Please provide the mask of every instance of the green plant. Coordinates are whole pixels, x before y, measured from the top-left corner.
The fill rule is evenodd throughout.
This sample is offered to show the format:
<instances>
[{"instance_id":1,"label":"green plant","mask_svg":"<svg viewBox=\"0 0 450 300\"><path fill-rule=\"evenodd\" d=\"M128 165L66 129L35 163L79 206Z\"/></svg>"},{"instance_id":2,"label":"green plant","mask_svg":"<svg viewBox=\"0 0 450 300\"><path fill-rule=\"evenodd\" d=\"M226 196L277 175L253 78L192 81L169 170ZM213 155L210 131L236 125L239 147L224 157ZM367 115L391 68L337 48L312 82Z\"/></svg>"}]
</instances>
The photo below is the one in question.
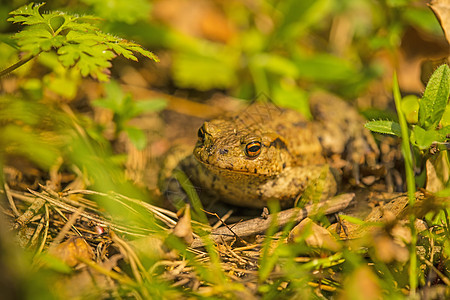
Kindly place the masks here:
<instances>
[{"instance_id":1,"label":"green plant","mask_svg":"<svg viewBox=\"0 0 450 300\"><path fill-rule=\"evenodd\" d=\"M402 151L405 162L405 168L407 188L410 208L409 221L411 234L410 251L409 283L411 294L414 297L418 282L417 267L417 255L416 251L417 235L415 224L416 216L414 210L416 200L415 196L416 186L416 181L414 177L414 171L413 156L411 152L411 144L415 154L415 162L420 164L422 168L422 176L418 176L420 183L424 183L424 178L427 174L424 162L439 151L447 152L450 126L442 124L448 124L448 115L444 112L450 108L448 102L450 91L450 79L449 75L450 69L446 63L435 70L428 83L423 96L416 104L414 98L408 97L403 100L409 105L402 105L401 98L396 76L394 76L394 98L398 114L399 123L392 121L371 121L366 123L365 127L375 132L386 134L394 135L402 138ZM417 116L411 115L412 111L411 108L418 108ZM448 187L449 180L443 183ZM408 116L409 126L405 114ZM447 159L446 163L448 168L449 163ZM444 217L443 220L447 219L448 224L448 218ZM443 208L445 213L447 208Z\"/></svg>"},{"instance_id":2,"label":"green plant","mask_svg":"<svg viewBox=\"0 0 450 300\"><path fill-rule=\"evenodd\" d=\"M406 116L406 120L408 123L408 129L403 133L401 124L394 121L382 120L371 121L366 123L365 127L375 132L403 137L406 141L410 141L415 154L415 160L416 166L422 169L417 179L420 186L423 186L425 182L425 164L428 159L440 151L446 152L448 149L448 143L450 131L450 106L448 102L450 91L450 68L446 65L441 65L432 75L428 83L422 98L420 100L412 96L405 97L397 106L398 113ZM448 181L443 183L448 186Z\"/></svg>"},{"instance_id":3,"label":"green plant","mask_svg":"<svg viewBox=\"0 0 450 300\"><path fill-rule=\"evenodd\" d=\"M122 55L126 58L137 61L136 52L155 61L159 59L152 53L144 49L138 44L101 32L92 22L100 20L96 17L87 15L83 16L73 15L58 11L42 13L38 10L46 3L35 4L31 3L11 12L8 21L25 25L24 29L15 34L13 38L17 43L20 51L25 52L25 56L16 64L0 72L0 77L14 70L43 52L56 51L58 60L64 67L78 69L82 76L92 76L102 81L106 81L108 77L107 69L111 67L110 61L117 55Z\"/></svg>"},{"instance_id":4,"label":"green plant","mask_svg":"<svg viewBox=\"0 0 450 300\"><path fill-rule=\"evenodd\" d=\"M115 138L117 138L120 132L125 132L136 147L141 150L147 145L147 137L143 131L133 126L128 125L128 122L132 119L143 113L148 112L158 111L164 108L167 102L163 99L159 100L154 99L152 100L143 100L135 101L130 93L124 94L119 84L115 81L111 81L105 85L106 94L105 98L96 100L91 103L95 106L102 107L110 110L114 113L113 120L115 124Z\"/></svg>"}]
</instances>

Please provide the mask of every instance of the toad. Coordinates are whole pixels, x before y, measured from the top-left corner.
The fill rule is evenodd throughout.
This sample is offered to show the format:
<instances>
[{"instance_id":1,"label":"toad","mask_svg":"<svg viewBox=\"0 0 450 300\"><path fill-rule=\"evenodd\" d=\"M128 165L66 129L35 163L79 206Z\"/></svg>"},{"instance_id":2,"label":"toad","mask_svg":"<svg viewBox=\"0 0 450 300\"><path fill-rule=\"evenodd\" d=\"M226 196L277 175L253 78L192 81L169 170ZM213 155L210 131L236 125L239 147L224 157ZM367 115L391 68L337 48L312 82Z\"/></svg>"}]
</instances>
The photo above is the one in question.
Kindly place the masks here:
<instances>
[{"instance_id":1,"label":"toad","mask_svg":"<svg viewBox=\"0 0 450 300\"><path fill-rule=\"evenodd\" d=\"M258 208L266 206L268 201L275 199L284 207L291 205L295 199L299 198L311 184L321 183L321 199L336 195L338 173L336 169L343 167L342 162L356 170L358 165L373 159L379 153L372 136L363 126L364 120L351 105L332 95L320 93L310 98L310 107L314 120L309 120L295 110L276 107L271 104L252 104L240 113L227 115L206 122L198 129L198 140L192 153L179 161L178 167L183 170L200 193L214 196L225 202L233 205ZM336 157L340 157L340 164L336 167Z\"/></svg>"}]
</instances>

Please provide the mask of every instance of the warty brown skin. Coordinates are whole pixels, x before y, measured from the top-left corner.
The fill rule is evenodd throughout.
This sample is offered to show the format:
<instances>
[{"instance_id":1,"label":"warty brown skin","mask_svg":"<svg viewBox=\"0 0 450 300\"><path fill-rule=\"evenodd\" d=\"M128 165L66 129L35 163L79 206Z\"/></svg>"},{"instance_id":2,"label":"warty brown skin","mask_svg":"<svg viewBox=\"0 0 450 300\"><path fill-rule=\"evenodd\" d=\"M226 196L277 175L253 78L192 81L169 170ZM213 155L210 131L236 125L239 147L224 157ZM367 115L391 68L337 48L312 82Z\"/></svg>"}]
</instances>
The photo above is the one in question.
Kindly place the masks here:
<instances>
[{"instance_id":1,"label":"warty brown skin","mask_svg":"<svg viewBox=\"0 0 450 300\"><path fill-rule=\"evenodd\" d=\"M336 180L329 168L324 155L342 154L350 140L357 146L356 154L350 151L352 163L363 161L366 153L376 151L371 149L375 144L371 135L365 132L363 120L353 108L342 100L327 94L323 94L311 99L312 112L317 114L315 121L310 121L294 110L278 108L270 104L253 104L240 113L221 117L205 122L199 130L199 138L192 155L183 159L179 165L200 192L201 196L206 193L225 202L235 205L249 207L265 207L268 201L275 199L284 207L289 205L304 192L307 186L315 183L321 175L326 177L323 183L322 199L336 194L337 190ZM355 132L357 137L355 142Z\"/></svg>"}]
</instances>

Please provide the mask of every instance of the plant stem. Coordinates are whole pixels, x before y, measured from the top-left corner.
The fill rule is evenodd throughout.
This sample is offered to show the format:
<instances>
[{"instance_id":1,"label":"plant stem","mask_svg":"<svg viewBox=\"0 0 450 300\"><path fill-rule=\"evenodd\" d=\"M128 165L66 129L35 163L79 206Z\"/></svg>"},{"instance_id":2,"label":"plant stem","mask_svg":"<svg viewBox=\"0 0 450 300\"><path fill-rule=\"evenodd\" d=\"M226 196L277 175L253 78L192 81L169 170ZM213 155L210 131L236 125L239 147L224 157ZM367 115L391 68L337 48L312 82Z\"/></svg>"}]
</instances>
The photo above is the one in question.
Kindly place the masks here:
<instances>
[{"instance_id":1,"label":"plant stem","mask_svg":"<svg viewBox=\"0 0 450 300\"><path fill-rule=\"evenodd\" d=\"M393 93L402 135L402 152L404 157L408 199L409 199L409 205L410 209L409 216L411 235L410 252L410 265L409 274L410 294L410 298L415 298L417 285L417 262L416 245L417 239L415 225L415 214L413 209L415 202L415 191L416 193L415 181L412 163L412 155L409 140L408 126L404 115L401 109L401 97L396 74L394 71L393 82Z\"/></svg>"},{"instance_id":2,"label":"plant stem","mask_svg":"<svg viewBox=\"0 0 450 300\"><path fill-rule=\"evenodd\" d=\"M16 63L9 67L1 71L0 72L0 78L10 73L16 69L23 65L35 57L37 57L32 55L28 57L20 60Z\"/></svg>"}]
</instances>

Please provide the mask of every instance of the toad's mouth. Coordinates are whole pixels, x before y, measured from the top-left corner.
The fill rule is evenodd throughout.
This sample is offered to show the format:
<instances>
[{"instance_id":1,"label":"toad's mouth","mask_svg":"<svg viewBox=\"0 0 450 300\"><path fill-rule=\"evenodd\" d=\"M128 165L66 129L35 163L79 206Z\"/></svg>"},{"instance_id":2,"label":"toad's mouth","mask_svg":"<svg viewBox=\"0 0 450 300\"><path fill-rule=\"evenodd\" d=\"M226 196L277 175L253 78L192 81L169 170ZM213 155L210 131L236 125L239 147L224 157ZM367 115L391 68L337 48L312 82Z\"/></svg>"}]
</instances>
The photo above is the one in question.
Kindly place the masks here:
<instances>
[{"instance_id":1,"label":"toad's mouth","mask_svg":"<svg viewBox=\"0 0 450 300\"><path fill-rule=\"evenodd\" d=\"M260 170L256 168L255 169L250 171L249 169L238 169L231 167L233 166L227 167L223 167L212 164L204 160L200 157L194 152L194 156L198 162L200 162L206 168L212 172L216 174L224 175L226 176L227 174L232 175L239 175L257 177L271 177L275 176L273 174L261 173L261 170Z\"/></svg>"}]
</instances>

